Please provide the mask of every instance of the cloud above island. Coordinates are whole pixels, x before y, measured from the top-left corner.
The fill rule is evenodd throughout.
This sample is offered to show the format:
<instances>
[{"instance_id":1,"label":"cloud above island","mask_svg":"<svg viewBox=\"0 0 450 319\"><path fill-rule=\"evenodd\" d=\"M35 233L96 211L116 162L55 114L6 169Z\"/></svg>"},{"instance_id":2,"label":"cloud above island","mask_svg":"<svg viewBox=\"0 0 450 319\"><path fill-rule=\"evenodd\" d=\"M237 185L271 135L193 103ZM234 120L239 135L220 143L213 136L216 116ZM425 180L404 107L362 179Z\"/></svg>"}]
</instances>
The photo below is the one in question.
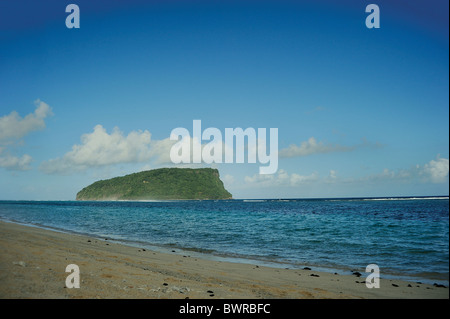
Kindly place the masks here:
<instances>
[{"instance_id":1,"label":"cloud above island","mask_svg":"<svg viewBox=\"0 0 450 319\"><path fill-rule=\"evenodd\" d=\"M206 147L208 143L203 144L195 138L187 137L179 141L168 138L160 140L153 140L151 133L147 130L131 131L127 136L116 126L110 134L101 124L94 126L93 132L84 134L80 137L81 143L73 145L71 150L66 153L61 157L48 160L41 163L40 170L47 174L59 174L66 175L86 170L90 168L96 168L119 164L145 163L144 167L149 170L151 166L150 162L156 166L165 165L174 165L171 160L170 155L172 146L177 143L191 149L198 146L202 151ZM193 151L186 153L182 153L181 156L183 163L193 163ZM221 141L211 142L224 153L227 146ZM199 164L191 164L195 166L208 164L203 163ZM178 165L185 166L190 164L180 164Z\"/></svg>"},{"instance_id":2,"label":"cloud above island","mask_svg":"<svg viewBox=\"0 0 450 319\"><path fill-rule=\"evenodd\" d=\"M81 143L72 146L72 149L60 157L42 162L39 169L46 174L59 174L66 175L86 170L90 168L96 168L119 164L146 163L144 167L150 169L150 161L156 165L167 164L172 164L170 157L170 151L173 145L177 142L168 138L160 140L153 140L151 133L147 130L137 130L132 131L126 135L116 126L110 134L101 124L94 126L93 132L81 135ZM197 140L192 138L186 138L181 142L191 145L200 143ZM192 162L192 151L191 154L183 155L185 160Z\"/></svg>"},{"instance_id":3,"label":"cloud above island","mask_svg":"<svg viewBox=\"0 0 450 319\"><path fill-rule=\"evenodd\" d=\"M81 137L81 144L73 145L71 150L61 157L53 159L43 162L40 166L41 171L50 174L69 174L78 171L82 171L92 167L99 167L122 163L139 163L148 161L152 157L151 140L151 134L148 130L140 131L131 131L127 136L116 126L110 135L102 125L96 125L92 133L83 134Z\"/></svg>"}]
</instances>

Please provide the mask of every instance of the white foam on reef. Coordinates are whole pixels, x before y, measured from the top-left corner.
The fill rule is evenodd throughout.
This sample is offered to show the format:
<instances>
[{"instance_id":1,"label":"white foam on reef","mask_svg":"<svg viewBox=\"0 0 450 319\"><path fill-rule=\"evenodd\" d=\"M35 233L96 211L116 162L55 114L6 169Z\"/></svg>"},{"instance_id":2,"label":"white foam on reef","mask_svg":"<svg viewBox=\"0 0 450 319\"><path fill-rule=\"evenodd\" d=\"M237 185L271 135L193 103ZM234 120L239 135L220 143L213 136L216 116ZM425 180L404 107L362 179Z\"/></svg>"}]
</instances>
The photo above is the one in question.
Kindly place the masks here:
<instances>
[{"instance_id":1,"label":"white foam on reef","mask_svg":"<svg viewBox=\"0 0 450 319\"><path fill-rule=\"evenodd\" d=\"M449 199L449 196L442 196L438 197L406 197L398 198L394 197L388 198L366 198L362 200L371 201L387 201L406 200L436 200Z\"/></svg>"}]
</instances>

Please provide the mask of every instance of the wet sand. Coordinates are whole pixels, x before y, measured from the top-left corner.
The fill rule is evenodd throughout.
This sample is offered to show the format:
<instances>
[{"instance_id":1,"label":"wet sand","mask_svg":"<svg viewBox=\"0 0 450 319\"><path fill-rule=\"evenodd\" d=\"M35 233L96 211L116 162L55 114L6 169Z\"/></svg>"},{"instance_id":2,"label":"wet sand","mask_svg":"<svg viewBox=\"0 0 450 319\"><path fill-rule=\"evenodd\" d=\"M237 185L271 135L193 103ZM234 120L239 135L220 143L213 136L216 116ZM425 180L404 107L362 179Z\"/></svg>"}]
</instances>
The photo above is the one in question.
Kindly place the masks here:
<instances>
[{"instance_id":1,"label":"wet sand","mask_svg":"<svg viewBox=\"0 0 450 319\"><path fill-rule=\"evenodd\" d=\"M58 232L10 223L0 222L0 298L99 298L206 299L220 298L233 299L293 298L297 299L314 298L324 299L375 298L449 298L449 289L440 287L398 280L380 279L380 288L368 289L364 283L366 272L360 278L353 275L340 275L312 270L286 269L274 268L249 264L209 260L176 253L164 253L125 245L98 238ZM66 266L70 264L77 264L80 270L80 288L66 288Z\"/></svg>"}]
</instances>

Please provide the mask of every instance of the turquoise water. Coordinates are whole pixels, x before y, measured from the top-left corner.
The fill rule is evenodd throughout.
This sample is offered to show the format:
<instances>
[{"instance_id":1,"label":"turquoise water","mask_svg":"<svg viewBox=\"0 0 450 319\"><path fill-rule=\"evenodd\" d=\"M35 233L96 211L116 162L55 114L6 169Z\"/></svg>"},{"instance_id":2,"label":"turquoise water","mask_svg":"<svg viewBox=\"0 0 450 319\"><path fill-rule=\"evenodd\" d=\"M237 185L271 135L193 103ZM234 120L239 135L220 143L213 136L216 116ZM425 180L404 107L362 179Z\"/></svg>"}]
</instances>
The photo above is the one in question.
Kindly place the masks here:
<instances>
[{"instance_id":1,"label":"turquoise water","mask_svg":"<svg viewBox=\"0 0 450 319\"><path fill-rule=\"evenodd\" d=\"M421 198L381 199L325 199L303 200L258 200L140 202L0 201L0 219L49 228L107 238L143 247L158 247L205 253L216 256L275 263L288 267L314 266L334 270L349 271L353 269L363 272L368 264L377 264L380 268L381 275L409 276L414 280L448 283L449 263L449 201L446 197L430 199Z\"/></svg>"}]
</instances>

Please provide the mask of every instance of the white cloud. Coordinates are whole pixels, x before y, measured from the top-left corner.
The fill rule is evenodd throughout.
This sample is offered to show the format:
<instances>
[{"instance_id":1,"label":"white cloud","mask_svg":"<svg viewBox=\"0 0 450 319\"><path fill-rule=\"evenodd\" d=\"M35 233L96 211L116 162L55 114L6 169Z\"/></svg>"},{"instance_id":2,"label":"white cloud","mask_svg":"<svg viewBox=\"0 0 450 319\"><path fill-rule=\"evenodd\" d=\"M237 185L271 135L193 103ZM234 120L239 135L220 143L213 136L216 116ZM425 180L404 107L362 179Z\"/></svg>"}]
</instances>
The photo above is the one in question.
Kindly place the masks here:
<instances>
[{"instance_id":1,"label":"white cloud","mask_svg":"<svg viewBox=\"0 0 450 319\"><path fill-rule=\"evenodd\" d=\"M235 183L235 179L232 175L228 174L225 175L221 178L224 184L227 185L231 185Z\"/></svg>"},{"instance_id":2,"label":"white cloud","mask_svg":"<svg viewBox=\"0 0 450 319\"><path fill-rule=\"evenodd\" d=\"M23 118L14 110L10 114L0 117L0 166L9 170L27 170L31 169L30 165L32 161L32 157L30 155L26 154L19 156L12 155L10 148L13 146L23 145L22 138L34 131L42 130L46 127L45 120L48 116L52 115L52 111L49 105L39 99L34 102L36 107L35 111L27 115Z\"/></svg>"},{"instance_id":3,"label":"white cloud","mask_svg":"<svg viewBox=\"0 0 450 319\"><path fill-rule=\"evenodd\" d=\"M334 179L333 180L337 178L337 172L334 170L330 170L329 177L330 179Z\"/></svg>"},{"instance_id":4,"label":"white cloud","mask_svg":"<svg viewBox=\"0 0 450 319\"><path fill-rule=\"evenodd\" d=\"M329 174L327 178L325 180L326 183L336 183L339 179L339 177L337 175L337 171L335 170L330 170Z\"/></svg>"},{"instance_id":5,"label":"white cloud","mask_svg":"<svg viewBox=\"0 0 450 319\"><path fill-rule=\"evenodd\" d=\"M155 158L155 164L163 164L172 163L170 157L170 150L172 147L177 141L170 140L170 138L168 138L161 140L157 140L151 141L151 156Z\"/></svg>"},{"instance_id":6,"label":"white cloud","mask_svg":"<svg viewBox=\"0 0 450 319\"><path fill-rule=\"evenodd\" d=\"M279 169L276 174L256 174L252 176L247 176L243 179L247 184L251 184L253 186L267 187L276 186L298 186L302 184L305 184L318 181L319 179L317 172L313 172L312 174L308 175L301 175L294 173L290 174L283 169Z\"/></svg>"},{"instance_id":7,"label":"white cloud","mask_svg":"<svg viewBox=\"0 0 450 319\"><path fill-rule=\"evenodd\" d=\"M302 184L318 181L319 180L319 176L316 171L311 174L309 175L301 175L294 173L292 174L290 178L290 182L292 186L296 186Z\"/></svg>"},{"instance_id":8,"label":"white cloud","mask_svg":"<svg viewBox=\"0 0 450 319\"><path fill-rule=\"evenodd\" d=\"M92 133L82 135L81 140L81 144L73 146L71 150L62 157L50 160L42 163L40 169L46 173L69 173L73 171L85 170L90 167L98 167L121 163L136 163L148 161L152 157L151 144L151 135L149 131L132 131L126 136L116 127L111 134L108 134L102 125L97 125Z\"/></svg>"},{"instance_id":9,"label":"white cloud","mask_svg":"<svg viewBox=\"0 0 450 319\"><path fill-rule=\"evenodd\" d=\"M360 181L401 181L423 183L443 183L448 182L449 170L449 159L437 157L435 160L432 160L422 166L417 164L417 165L408 169L400 169L396 171L385 168L381 173L370 175L360 179Z\"/></svg>"},{"instance_id":10,"label":"white cloud","mask_svg":"<svg viewBox=\"0 0 450 319\"><path fill-rule=\"evenodd\" d=\"M327 185L334 187L340 187L340 185L348 185L350 184L367 186L370 183L382 185L389 183L406 183L410 184L421 183L448 183L449 171L449 159L439 157L423 165L417 165L408 169L391 170L386 168L379 173L358 178L348 177L347 178L339 176L336 170L330 169L328 176L320 177L318 173L314 172L308 175L302 175L295 173L289 173L283 169L279 169L277 174L267 175L256 174L252 176L246 176L244 180L247 187L299 187L303 185Z\"/></svg>"},{"instance_id":11,"label":"white cloud","mask_svg":"<svg viewBox=\"0 0 450 319\"><path fill-rule=\"evenodd\" d=\"M321 142L318 143L314 137L310 137L307 141L302 142L300 146L292 144L287 148L282 149L278 152L280 157L292 157L305 156L317 153L324 153L332 151L333 147L329 145L325 145Z\"/></svg>"},{"instance_id":12,"label":"white cloud","mask_svg":"<svg viewBox=\"0 0 450 319\"><path fill-rule=\"evenodd\" d=\"M174 144L178 142L169 138L161 140L152 140L150 131L132 131L126 136L116 127L110 135L102 125L97 125L92 133L84 134L81 137L81 144L72 146L72 150L60 157L43 162L39 168L44 172L50 174L70 174L77 171L83 171L92 167L99 167L123 163L144 163L146 169L155 165L167 164L174 165L170 157L170 152ZM181 156L184 162L190 162L193 164L179 164L183 167L204 165L204 163L196 164L193 163L193 148L196 147L203 151L205 144L201 144L195 139L190 137L179 141L182 145L186 145L191 151L188 153L182 153ZM222 151L225 147L221 141L214 144Z\"/></svg>"},{"instance_id":13,"label":"white cloud","mask_svg":"<svg viewBox=\"0 0 450 319\"><path fill-rule=\"evenodd\" d=\"M12 140L16 140L22 138L31 132L44 129L46 126L44 121L48 116L52 115L52 111L49 105L39 99L35 101L36 108L34 112L27 115L22 119L16 111L12 111L9 115L6 115L0 118L0 141L5 142Z\"/></svg>"},{"instance_id":14,"label":"white cloud","mask_svg":"<svg viewBox=\"0 0 450 319\"><path fill-rule=\"evenodd\" d=\"M424 165L423 169L423 173L430 178L431 182L436 183L441 183L446 182L447 178L449 175L449 159L441 158L438 156L436 160L432 160L428 163Z\"/></svg>"},{"instance_id":15,"label":"white cloud","mask_svg":"<svg viewBox=\"0 0 450 319\"><path fill-rule=\"evenodd\" d=\"M367 147L381 147L381 144L377 143L373 144L374 143L367 142L364 138L362 143L356 145L350 146L344 146L337 144L336 145L330 144L325 144L322 142L318 142L314 137L310 137L307 141L303 141L300 145L292 144L288 147L280 150L278 155L282 158L300 157L315 154L323 153L342 152L346 152L353 151L360 148Z\"/></svg>"},{"instance_id":16,"label":"white cloud","mask_svg":"<svg viewBox=\"0 0 450 319\"><path fill-rule=\"evenodd\" d=\"M20 170L22 171L31 169L30 164L32 161L32 157L27 154L24 155L20 157L13 156L9 153L5 153L1 147L0 149L0 166L9 170Z\"/></svg>"}]
</instances>

